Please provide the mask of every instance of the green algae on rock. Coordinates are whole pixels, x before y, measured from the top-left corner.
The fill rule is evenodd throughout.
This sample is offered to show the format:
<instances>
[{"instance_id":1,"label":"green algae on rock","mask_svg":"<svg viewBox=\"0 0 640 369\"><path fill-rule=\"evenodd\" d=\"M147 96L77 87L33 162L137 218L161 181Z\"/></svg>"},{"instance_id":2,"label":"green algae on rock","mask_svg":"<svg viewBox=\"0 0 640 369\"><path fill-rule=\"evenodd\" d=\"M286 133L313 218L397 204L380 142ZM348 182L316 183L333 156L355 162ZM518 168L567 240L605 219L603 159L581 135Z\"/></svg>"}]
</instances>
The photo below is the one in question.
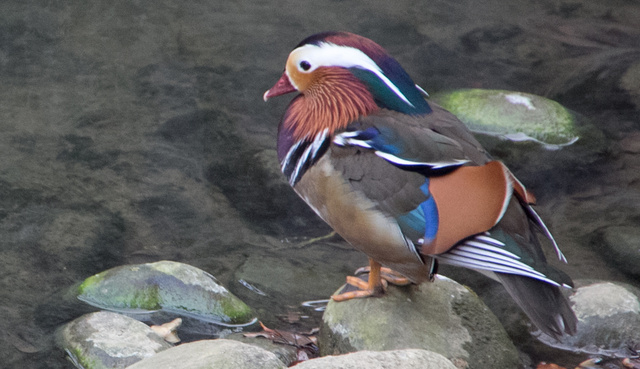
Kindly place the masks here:
<instances>
[{"instance_id":1,"label":"green algae on rock","mask_svg":"<svg viewBox=\"0 0 640 369\"><path fill-rule=\"evenodd\" d=\"M536 95L520 92L501 90L469 89L460 89L432 94L431 99L453 113L475 133L499 137L512 141L531 141L539 143L548 149L555 149L572 144L578 140L578 129L576 125L576 115L555 101Z\"/></svg>"},{"instance_id":2,"label":"green algae on rock","mask_svg":"<svg viewBox=\"0 0 640 369\"><path fill-rule=\"evenodd\" d=\"M148 313L161 310L225 326L242 326L252 324L255 320L249 307L217 282L212 275L195 267L186 264L170 261L160 261L153 263L120 266L102 272L88 278L78 287L78 299L96 307L109 310L131 313Z\"/></svg>"}]
</instances>

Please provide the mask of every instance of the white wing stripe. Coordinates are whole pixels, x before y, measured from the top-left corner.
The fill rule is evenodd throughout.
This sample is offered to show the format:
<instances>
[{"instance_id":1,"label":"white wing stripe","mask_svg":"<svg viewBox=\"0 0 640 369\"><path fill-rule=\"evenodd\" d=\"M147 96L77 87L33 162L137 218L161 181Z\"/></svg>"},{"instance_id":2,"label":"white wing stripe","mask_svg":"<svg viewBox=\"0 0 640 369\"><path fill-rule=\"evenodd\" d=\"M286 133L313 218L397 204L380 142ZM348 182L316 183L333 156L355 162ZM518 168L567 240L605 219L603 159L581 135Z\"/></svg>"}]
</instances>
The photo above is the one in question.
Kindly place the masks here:
<instances>
[{"instance_id":1,"label":"white wing stripe","mask_svg":"<svg viewBox=\"0 0 640 369\"><path fill-rule=\"evenodd\" d=\"M461 245L457 247L456 246L456 250L463 251L481 256L487 258L490 260L497 259L505 261L509 263L518 263L523 265L527 265L518 261L520 258L515 255L511 256L506 256L502 254L494 252L490 250L479 248L472 247Z\"/></svg>"},{"instance_id":2,"label":"white wing stripe","mask_svg":"<svg viewBox=\"0 0 640 369\"><path fill-rule=\"evenodd\" d=\"M459 266L474 269L479 269L510 274L520 275L536 279L556 286L560 286L559 284L543 275L533 273L517 269L514 269L493 264L457 256L449 254L442 254L437 256L438 260L441 260L443 263L455 266Z\"/></svg>"},{"instance_id":3,"label":"white wing stripe","mask_svg":"<svg viewBox=\"0 0 640 369\"><path fill-rule=\"evenodd\" d=\"M366 141L358 140L346 137L345 137L340 134L341 135L337 135L334 139L334 143L340 146L347 146L347 145L363 147L363 148L372 149L372 148Z\"/></svg>"},{"instance_id":4,"label":"white wing stripe","mask_svg":"<svg viewBox=\"0 0 640 369\"><path fill-rule=\"evenodd\" d=\"M530 214L535 218L536 224L540 226L543 231L545 235L552 243L558 258L563 262L568 263L566 258L560 249L551 233L545 224L540 217L530 205L527 210L528 210Z\"/></svg>"},{"instance_id":5,"label":"white wing stripe","mask_svg":"<svg viewBox=\"0 0 640 369\"><path fill-rule=\"evenodd\" d=\"M460 248L456 248L446 253L449 254L459 256L467 259L472 261L475 260L506 267L516 270L520 270L534 274L544 277L545 275L535 270L531 267L525 264L515 260L508 260L510 259L503 260L497 256L499 255L485 256L459 249Z\"/></svg>"},{"instance_id":6,"label":"white wing stripe","mask_svg":"<svg viewBox=\"0 0 640 369\"><path fill-rule=\"evenodd\" d=\"M464 164L468 162L468 160L455 159L451 161L445 162L435 162L431 163L427 162L417 162L404 159L391 154L376 150L375 154L384 159L395 164L401 165L412 166L426 166L430 167L434 169L438 169L447 167L452 166L459 166Z\"/></svg>"},{"instance_id":7,"label":"white wing stripe","mask_svg":"<svg viewBox=\"0 0 640 369\"><path fill-rule=\"evenodd\" d=\"M502 242L496 239L492 238L487 235L479 235L474 238L479 241L480 241L497 246L504 246L506 245Z\"/></svg>"},{"instance_id":8,"label":"white wing stripe","mask_svg":"<svg viewBox=\"0 0 640 369\"><path fill-rule=\"evenodd\" d=\"M504 255L513 259L520 259L520 257L510 252L494 246L485 244L477 241L469 240L464 243L464 244L475 248L479 248L490 251L494 253L498 253Z\"/></svg>"},{"instance_id":9,"label":"white wing stripe","mask_svg":"<svg viewBox=\"0 0 640 369\"><path fill-rule=\"evenodd\" d=\"M558 286L558 283L550 279L545 275L532 267L520 261L520 257L502 248L505 244L491 237L488 232L468 240L446 253L435 256L442 263L474 269L485 270L494 272L520 275L532 278Z\"/></svg>"},{"instance_id":10,"label":"white wing stripe","mask_svg":"<svg viewBox=\"0 0 640 369\"><path fill-rule=\"evenodd\" d=\"M336 135L333 140L336 145L343 146L351 145L375 150L376 155L394 164L402 166L425 166L434 169L440 169L453 166L460 166L470 161L469 160L463 159L454 159L450 161L432 162L421 162L413 161L401 158L392 154L374 149L367 141L363 140L353 139L361 132L357 131L352 132L346 132Z\"/></svg>"}]
</instances>

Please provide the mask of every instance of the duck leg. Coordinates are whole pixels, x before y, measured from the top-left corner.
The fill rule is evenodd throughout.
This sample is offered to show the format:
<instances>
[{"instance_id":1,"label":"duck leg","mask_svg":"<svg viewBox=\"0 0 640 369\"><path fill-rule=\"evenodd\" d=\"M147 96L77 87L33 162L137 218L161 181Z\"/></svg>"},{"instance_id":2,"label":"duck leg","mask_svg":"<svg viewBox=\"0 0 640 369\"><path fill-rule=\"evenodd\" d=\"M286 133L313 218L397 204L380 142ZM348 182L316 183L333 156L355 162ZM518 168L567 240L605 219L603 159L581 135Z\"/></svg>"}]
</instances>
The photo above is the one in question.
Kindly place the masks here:
<instances>
[{"instance_id":1,"label":"duck leg","mask_svg":"<svg viewBox=\"0 0 640 369\"><path fill-rule=\"evenodd\" d=\"M339 302L356 298L373 297L377 297L383 295L387 286L387 281L396 284L404 285L410 283L407 279L397 273L387 268L380 267L382 265L369 257L369 267L361 268L355 273L358 274L368 271L368 283L357 277L351 276L347 276L346 280L348 284L358 288L358 290L341 293L331 297L334 301Z\"/></svg>"},{"instance_id":2,"label":"duck leg","mask_svg":"<svg viewBox=\"0 0 640 369\"><path fill-rule=\"evenodd\" d=\"M380 267L380 275L382 279L394 285L403 286L411 284L410 280L399 273L389 268L385 267ZM370 273L371 267L367 266L368 267L361 267L355 271L355 275L366 273Z\"/></svg>"}]
</instances>

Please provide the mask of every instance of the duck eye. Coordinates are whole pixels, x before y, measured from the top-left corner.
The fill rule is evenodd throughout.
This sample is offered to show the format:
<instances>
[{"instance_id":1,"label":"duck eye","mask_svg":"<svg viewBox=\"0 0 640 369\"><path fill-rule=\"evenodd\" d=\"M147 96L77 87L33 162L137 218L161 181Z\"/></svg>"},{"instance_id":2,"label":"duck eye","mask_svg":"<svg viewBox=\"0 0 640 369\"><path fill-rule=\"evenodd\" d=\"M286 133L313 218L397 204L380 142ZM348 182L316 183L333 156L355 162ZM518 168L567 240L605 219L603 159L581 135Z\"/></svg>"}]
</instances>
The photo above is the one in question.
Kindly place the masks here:
<instances>
[{"instance_id":1,"label":"duck eye","mask_svg":"<svg viewBox=\"0 0 640 369\"><path fill-rule=\"evenodd\" d=\"M307 71L311 68L311 64L307 61L301 61L299 64L300 68L305 71Z\"/></svg>"}]
</instances>

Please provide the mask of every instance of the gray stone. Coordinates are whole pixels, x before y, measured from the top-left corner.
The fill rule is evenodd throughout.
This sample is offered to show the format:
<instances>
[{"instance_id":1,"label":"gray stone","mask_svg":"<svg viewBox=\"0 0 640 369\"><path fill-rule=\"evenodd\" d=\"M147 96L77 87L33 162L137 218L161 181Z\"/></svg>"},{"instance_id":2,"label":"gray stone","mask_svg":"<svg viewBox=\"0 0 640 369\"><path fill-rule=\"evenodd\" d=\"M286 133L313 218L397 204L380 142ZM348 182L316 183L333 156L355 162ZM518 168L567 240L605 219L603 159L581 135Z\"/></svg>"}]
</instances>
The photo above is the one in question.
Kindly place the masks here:
<instances>
[{"instance_id":1,"label":"gray stone","mask_svg":"<svg viewBox=\"0 0 640 369\"><path fill-rule=\"evenodd\" d=\"M222 339L197 341L180 345L137 363L126 369L227 369L231 368L236 369L279 369L287 367L272 353L252 345L242 343L237 341Z\"/></svg>"},{"instance_id":2,"label":"gray stone","mask_svg":"<svg viewBox=\"0 0 640 369\"><path fill-rule=\"evenodd\" d=\"M621 357L628 356L628 348L632 344L640 341L640 290L632 286L615 282L599 282L589 284L576 288L570 298L574 310L578 319L577 335L573 336L564 336L560 343L548 342L550 345L563 346L575 352L581 352L594 355L616 356ZM575 282L580 285L580 280Z\"/></svg>"},{"instance_id":3,"label":"gray stone","mask_svg":"<svg viewBox=\"0 0 640 369\"><path fill-rule=\"evenodd\" d=\"M296 368L305 369L411 369L415 368L428 369L456 369L455 365L442 355L429 351L417 349L406 349L404 350L395 350L379 352L375 351L363 351L337 356L330 356L309 360L296 365Z\"/></svg>"},{"instance_id":4,"label":"gray stone","mask_svg":"<svg viewBox=\"0 0 640 369\"><path fill-rule=\"evenodd\" d=\"M622 89L627 91L636 107L640 107L640 61L630 66L622 76L619 84Z\"/></svg>"},{"instance_id":5,"label":"gray stone","mask_svg":"<svg viewBox=\"0 0 640 369\"><path fill-rule=\"evenodd\" d=\"M298 349L294 346L290 345L276 343L269 339L262 337L245 337L243 333L234 333L225 337L225 339L232 340L255 346L275 354L278 359L288 366L294 363L298 359L297 356Z\"/></svg>"},{"instance_id":6,"label":"gray stone","mask_svg":"<svg viewBox=\"0 0 640 369\"><path fill-rule=\"evenodd\" d=\"M79 367L87 369L124 368L147 357L151 357L156 353L172 347L146 325L136 320L120 314L102 311L80 317L64 326L58 333L58 345L66 351L72 361Z\"/></svg>"},{"instance_id":7,"label":"gray stone","mask_svg":"<svg viewBox=\"0 0 640 369\"><path fill-rule=\"evenodd\" d=\"M158 310L184 315L205 321L225 325L244 325L253 323L254 319L250 308L217 282L212 275L190 265L171 261L161 261L153 263L121 266L104 271L86 279L78 288L78 299L100 308L134 313L142 311L152 312Z\"/></svg>"},{"instance_id":8,"label":"gray stone","mask_svg":"<svg viewBox=\"0 0 640 369\"><path fill-rule=\"evenodd\" d=\"M608 251L601 253L612 262L612 264L624 271L631 274L640 275L640 227L628 225L630 226L609 226L602 232L603 248Z\"/></svg>"},{"instance_id":9,"label":"gray stone","mask_svg":"<svg viewBox=\"0 0 640 369\"><path fill-rule=\"evenodd\" d=\"M436 352L464 367L475 368L513 368L519 365L518 353L497 319L474 293L450 279L439 276L434 283L425 283L421 285L402 288L390 286L385 296L378 298L357 299L338 303L330 301L323 317L323 323L319 337L319 344L321 355L331 355L363 350L372 350L377 351L410 348L424 349Z\"/></svg>"}]
</instances>

